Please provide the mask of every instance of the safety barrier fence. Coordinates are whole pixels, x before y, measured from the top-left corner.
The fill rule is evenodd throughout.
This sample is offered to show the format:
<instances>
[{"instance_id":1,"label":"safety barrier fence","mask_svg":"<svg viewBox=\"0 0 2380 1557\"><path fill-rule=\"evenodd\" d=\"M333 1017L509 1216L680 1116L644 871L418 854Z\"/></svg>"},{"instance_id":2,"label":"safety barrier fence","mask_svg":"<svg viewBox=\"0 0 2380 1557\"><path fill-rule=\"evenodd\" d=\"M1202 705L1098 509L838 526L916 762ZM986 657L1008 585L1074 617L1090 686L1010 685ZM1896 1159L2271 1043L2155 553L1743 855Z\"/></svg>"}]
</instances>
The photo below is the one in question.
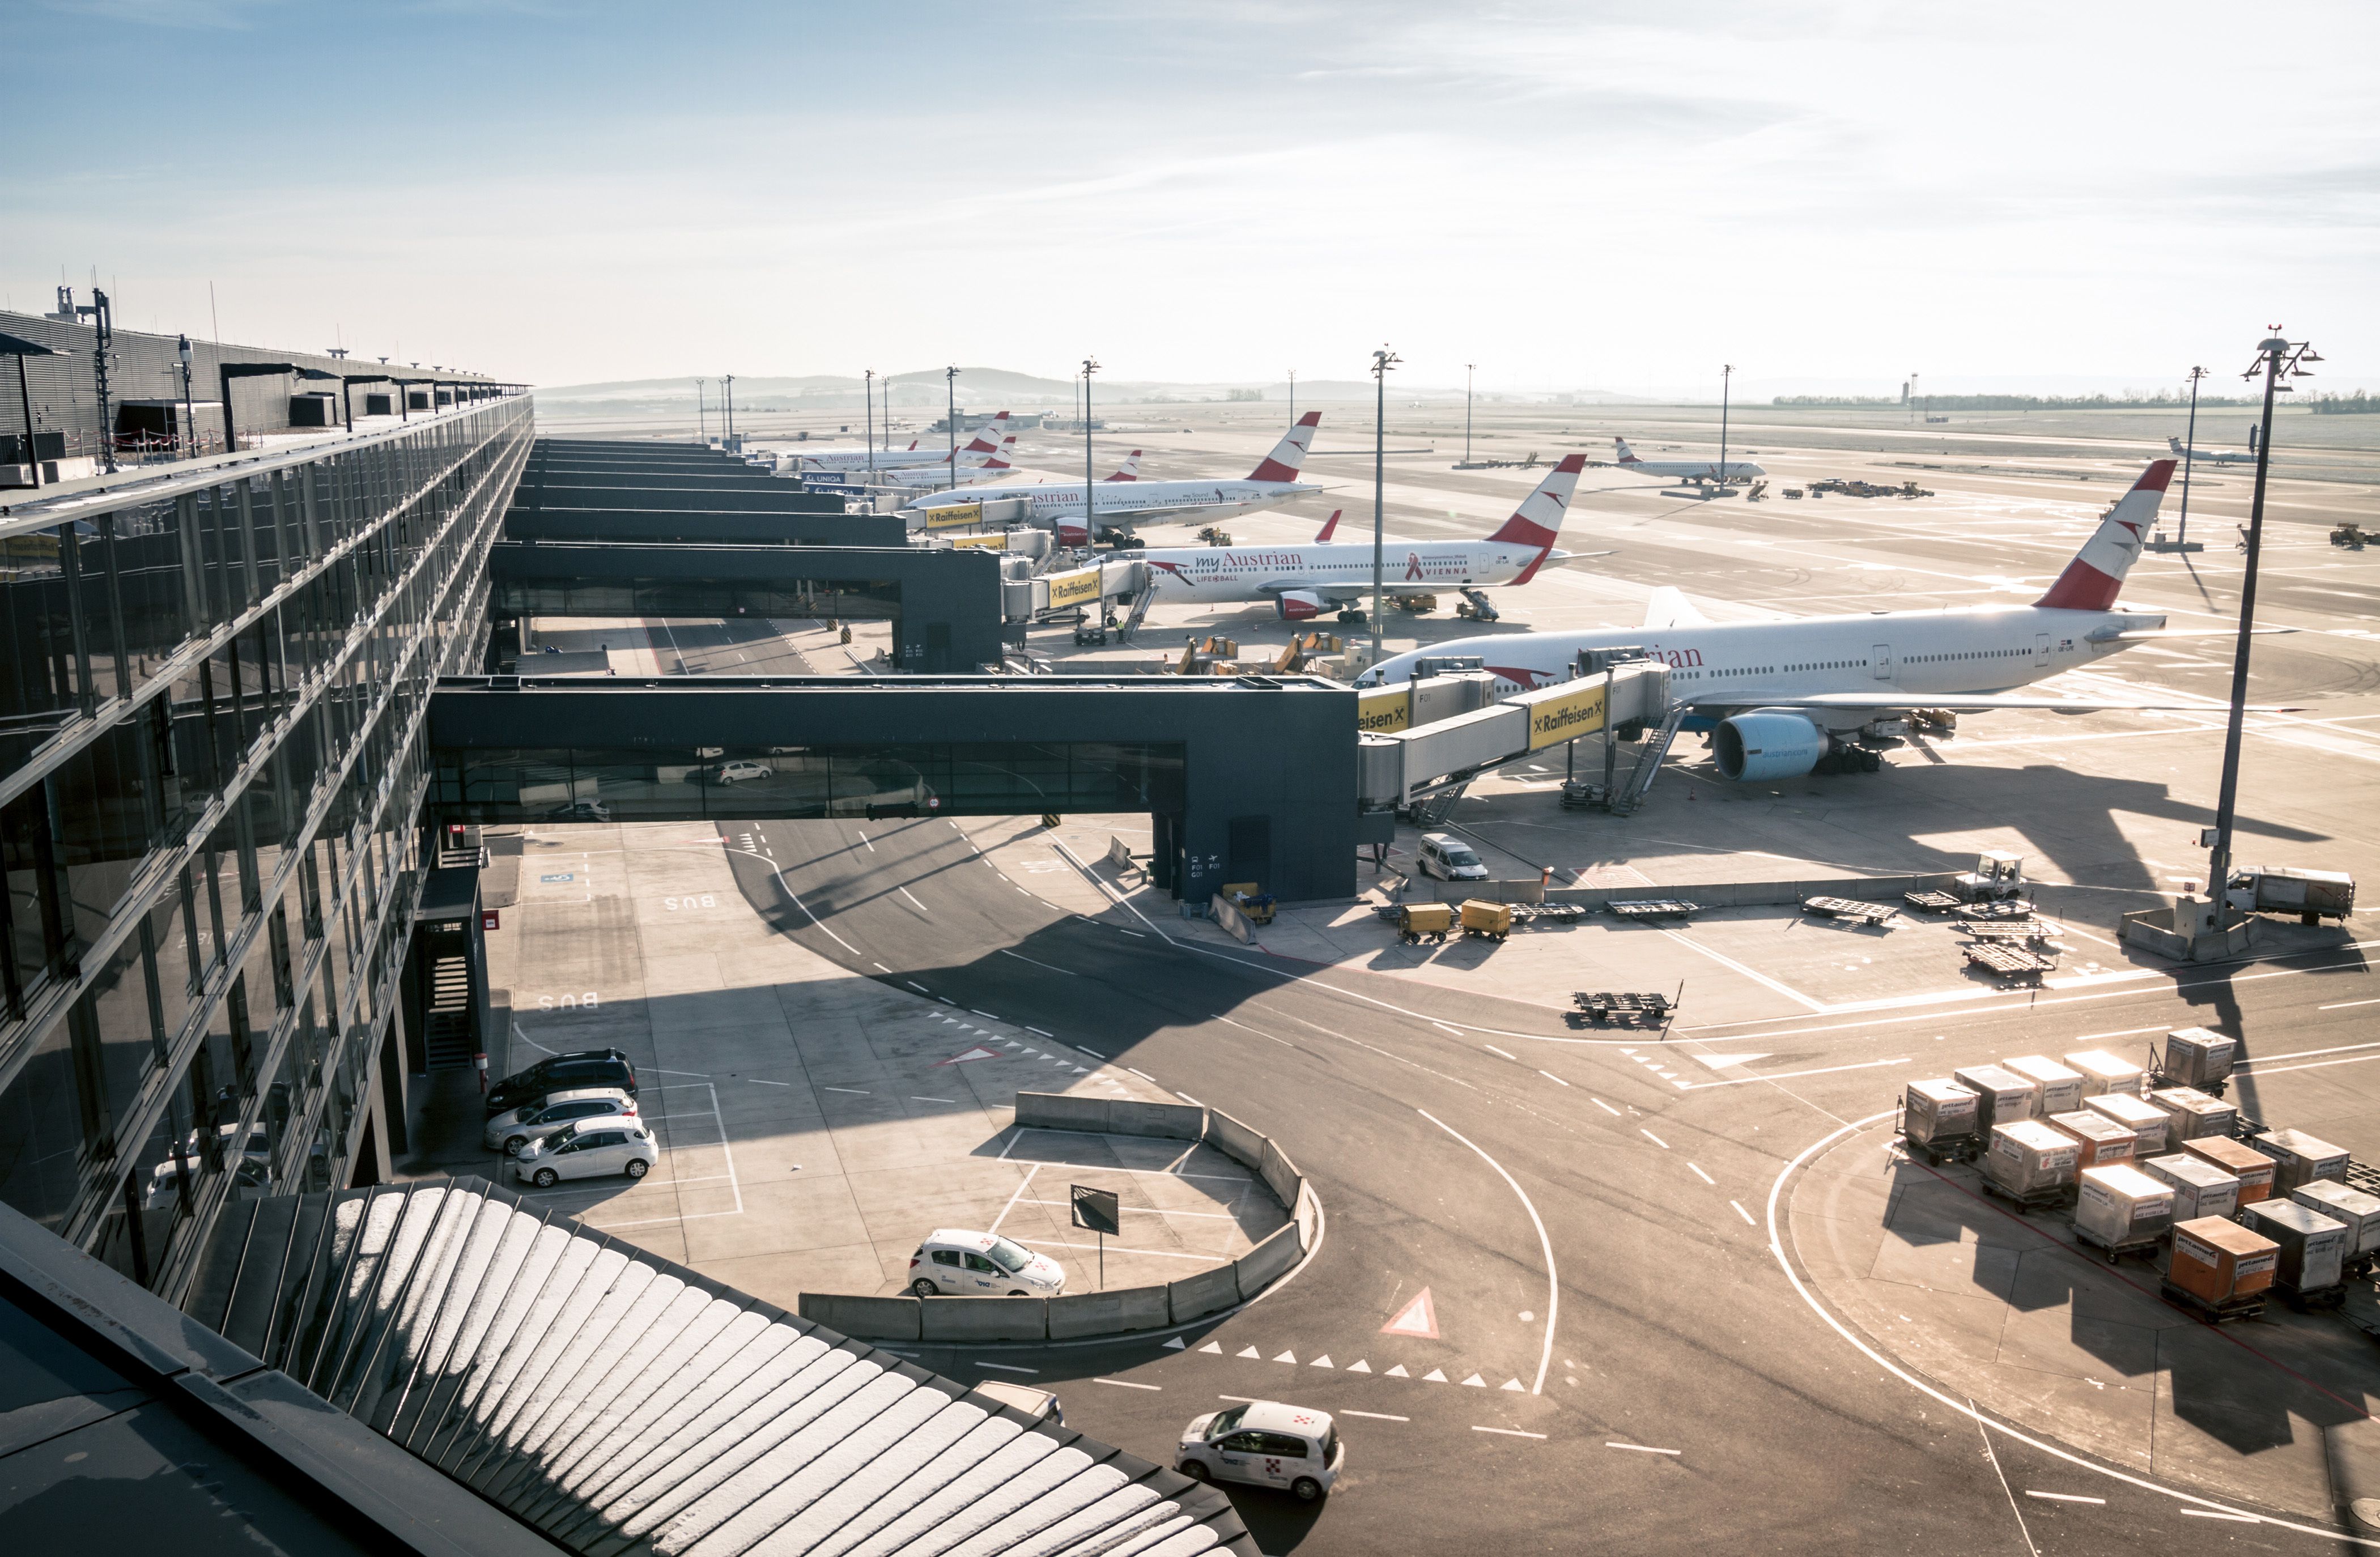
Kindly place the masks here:
<instances>
[{"instance_id":1,"label":"safety barrier fence","mask_svg":"<svg viewBox=\"0 0 2380 1557\"><path fill-rule=\"evenodd\" d=\"M1318 1201L1292 1162L1270 1138L1220 1111L1200 1106L1020 1091L1015 1104L1017 1127L1173 1138L1206 1143L1252 1170L1292 1213L1291 1220L1233 1261L1165 1284L1051 1297L868 1296L804 1292L797 1301L801 1317L855 1337L926 1343L1023 1343L1058 1341L1168 1329L1194 1321L1252 1299L1298 1264L1317 1241L1320 1220Z\"/></svg>"},{"instance_id":2,"label":"safety barrier fence","mask_svg":"<svg viewBox=\"0 0 2380 1557\"><path fill-rule=\"evenodd\" d=\"M1512 903L1574 905L1598 909L1609 903L1654 899L1681 899L1709 908L1790 905L1813 896L1832 896L1891 903L1911 892L1945 890L1959 878L1955 871L1908 875L1740 882L1702 882L1669 885L1647 884L1588 888L1548 888L1537 878L1511 881L1449 881L1415 876L1403 888L1403 900L1457 902L1471 899Z\"/></svg>"}]
</instances>

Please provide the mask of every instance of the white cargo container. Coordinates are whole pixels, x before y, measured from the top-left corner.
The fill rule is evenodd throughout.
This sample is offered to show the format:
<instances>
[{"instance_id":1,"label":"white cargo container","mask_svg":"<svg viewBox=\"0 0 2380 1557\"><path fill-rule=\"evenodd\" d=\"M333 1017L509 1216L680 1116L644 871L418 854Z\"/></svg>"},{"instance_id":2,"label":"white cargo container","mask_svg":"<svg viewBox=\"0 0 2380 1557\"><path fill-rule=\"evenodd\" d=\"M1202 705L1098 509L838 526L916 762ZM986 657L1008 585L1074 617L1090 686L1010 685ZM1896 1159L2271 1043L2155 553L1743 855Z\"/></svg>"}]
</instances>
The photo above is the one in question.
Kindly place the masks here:
<instances>
[{"instance_id":1,"label":"white cargo container","mask_svg":"<svg viewBox=\"0 0 2380 1557\"><path fill-rule=\"evenodd\" d=\"M2177 1147L2195 1138L2230 1137L2237 1116L2236 1107L2192 1087L2170 1087L2151 1092L2146 1100L2168 1114L2168 1145Z\"/></svg>"},{"instance_id":2,"label":"white cargo container","mask_svg":"<svg viewBox=\"0 0 2380 1557\"><path fill-rule=\"evenodd\" d=\"M2045 1119L2079 1109L2085 1090L2083 1077L2078 1072L2041 1055L2027 1055L2003 1060L2002 1067L2036 1084L2039 1090L2036 1116Z\"/></svg>"},{"instance_id":3,"label":"white cargo container","mask_svg":"<svg viewBox=\"0 0 2380 1557\"><path fill-rule=\"evenodd\" d=\"M2169 1085L2204 1089L2221 1085L2230 1075L2237 1045L2235 1040L2202 1028L2169 1030L2164 1037L2157 1059L2157 1073Z\"/></svg>"},{"instance_id":4,"label":"white cargo container","mask_svg":"<svg viewBox=\"0 0 2380 1557\"><path fill-rule=\"evenodd\" d=\"M2143 1089L2145 1072L2142 1066L2105 1051L2093 1050L2070 1053L2063 1057L2065 1064L2083 1077L2083 1095L2121 1094L2138 1097Z\"/></svg>"},{"instance_id":5,"label":"white cargo container","mask_svg":"<svg viewBox=\"0 0 2380 1557\"><path fill-rule=\"evenodd\" d=\"M2380 1255L2380 1198L2333 1180L2322 1179L2292 1188L2289 1198L2295 1202L2341 1223L2349 1233L2344 1259L2352 1265Z\"/></svg>"},{"instance_id":6,"label":"white cargo container","mask_svg":"<svg viewBox=\"0 0 2380 1557\"><path fill-rule=\"evenodd\" d=\"M2136 1140L2134 1160L2160 1154L2167 1149L2170 1122L2166 1111L2139 1096L2121 1092L2111 1092L2085 1098L2083 1107L2133 1131Z\"/></svg>"},{"instance_id":7,"label":"white cargo container","mask_svg":"<svg viewBox=\"0 0 2380 1557\"><path fill-rule=\"evenodd\" d=\"M2111 1255L2154 1243L2172 1228L2177 1199L2171 1186L2123 1163L2082 1169L2078 1177L2078 1198L2074 1222L2079 1234Z\"/></svg>"},{"instance_id":8,"label":"white cargo container","mask_svg":"<svg viewBox=\"0 0 2380 1557\"><path fill-rule=\"evenodd\" d=\"M2294 1201L2273 1199L2244 1207L2240 1220L2252 1231L2275 1242L2279 1248L2275 1284L2306 1295L2342 1284L2348 1228L2325 1215Z\"/></svg>"},{"instance_id":9,"label":"white cargo container","mask_svg":"<svg viewBox=\"0 0 2380 1557\"><path fill-rule=\"evenodd\" d=\"M2185 1151L2142 1160L2140 1170L2171 1187L2175 1191L2174 1222L2178 1223L2206 1218L2230 1219L2239 1207L2240 1180L2218 1166Z\"/></svg>"},{"instance_id":10,"label":"white cargo container","mask_svg":"<svg viewBox=\"0 0 2380 1557\"><path fill-rule=\"evenodd\" d=\"M1997 1125L2035 1117L2039 1089L2034 1082L1997 1065L1982 1064L1954 1071L1953 1080L1977 1094L1977 1131L1987 1137Z\"/></svg>"},{"instance_id":11,"label":"white cargo container","mask_svg":"<svg viewBox=\"0 0 2380 1557\"><path fill-rule=\"evenodd\" d=\"M2046 1196L2075 1183L2077 1145L2073 1138L2038 1120L2020 1119L1993 1126L1981 1167L1985 1177L2010 1196L2022 1199Z\"/></svg>"},{"instance_id":12,"label":"white cargo container","mask_svg":"<svg viewBox=\"0 0 2380 1557\"><path fill-rule=\"evenodd\" d=\"M1903 1135L1911 1144L1939 1147L1975 1137L1978 1129L1977 1093L1948 1077L1911 1081L1905 1089L1903 1109Z\"/></svg>"},{"instance_id":13,"label":"white cargo container","mask_svg":"<svg viewBox=\"0 0 2380 1557\"><path fill-rule=\"evenodd\" d=\"M2278 1197L2312 1182L2325 1180L2344 1182L2349 1155L2347 1150L2292 1128L2270 1132L2252 1139L2248 1144L2275 1162L2274 1193Z\"/></svg>"}]
</instances>

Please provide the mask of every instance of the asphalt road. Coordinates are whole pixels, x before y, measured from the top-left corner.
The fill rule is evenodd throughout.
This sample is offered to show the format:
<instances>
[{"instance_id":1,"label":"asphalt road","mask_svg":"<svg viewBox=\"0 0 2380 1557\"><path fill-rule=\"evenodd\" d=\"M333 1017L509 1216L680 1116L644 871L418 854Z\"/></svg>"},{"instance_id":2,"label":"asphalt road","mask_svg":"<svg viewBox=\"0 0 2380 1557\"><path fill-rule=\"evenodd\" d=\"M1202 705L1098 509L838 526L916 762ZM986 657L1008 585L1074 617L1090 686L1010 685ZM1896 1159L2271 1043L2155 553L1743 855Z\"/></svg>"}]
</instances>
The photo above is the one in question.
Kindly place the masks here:
<instances>
[{"instance_id":1,"label":"asphalt road","mask_svg":"<svg viewBox=\"0 0 2380 1557\"><path fill-rule=\"evenodd\" d=\"M1285 1399L1342 1414L1350 1471L1319 1508L1240 1488L1232 1495L1267 1551L1624 1551L2097 1552L2346 1549L2314 1533L2183 1513L2185 1503L1980 1424L1876 1368L1814 1314L1770 1252L1770 1188L1797 1152L1888 1098L1893 1079L2019 1052L2070 1050L2084 1035L2217 1022L2243 1032L2251 1056L2368 1042L2366 1011L2320 1008L2380 994L2359 950L1911 1016L1762 1022L1658 1049L1623 1040L1586 1040L1542 1007L1173 943L1159 923L1067 915L1010 879L948 820L773 822L724 829L739 882L755 908L807 946L856 972L1079 1043L1274 1136L1313 1183L1327 1216L1323 1245L1286 1283L1167 1351L1159 1339L1040 1348L926 1348L919 1360L959 1378L1022 1378L1062 1393L1071 1425L1163 1461L1184 1423L1237 1397ZM2329 1100L2343 1073L2277 1057L2233 1095L2271 1118ZM1427 1289L1437 1338L1387 1332ZM1723 1075L1687 1057L1721 1050L1764 1057Z\"/></svg>"}]
</instances>

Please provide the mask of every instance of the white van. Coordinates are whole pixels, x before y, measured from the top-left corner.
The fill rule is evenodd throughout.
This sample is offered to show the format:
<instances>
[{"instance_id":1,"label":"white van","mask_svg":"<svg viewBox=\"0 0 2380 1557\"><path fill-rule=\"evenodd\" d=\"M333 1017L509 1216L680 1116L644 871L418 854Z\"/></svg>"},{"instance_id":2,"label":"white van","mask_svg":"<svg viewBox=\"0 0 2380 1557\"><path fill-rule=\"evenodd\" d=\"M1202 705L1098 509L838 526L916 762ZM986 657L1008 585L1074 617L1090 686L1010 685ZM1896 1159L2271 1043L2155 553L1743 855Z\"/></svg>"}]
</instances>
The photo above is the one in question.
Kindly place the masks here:
<instances>
[{"instance_id":1,"label":"white van","mask_svg":"<svg viewBox=\"0 0 2380 1557\"><path fill-rule=\"evenodd\" d=\"M1470 845L1446 833L1424 834L1418 858L1421 872L1451 881L1488 880L1488 870Z\"/></svg>"}]
</instances>

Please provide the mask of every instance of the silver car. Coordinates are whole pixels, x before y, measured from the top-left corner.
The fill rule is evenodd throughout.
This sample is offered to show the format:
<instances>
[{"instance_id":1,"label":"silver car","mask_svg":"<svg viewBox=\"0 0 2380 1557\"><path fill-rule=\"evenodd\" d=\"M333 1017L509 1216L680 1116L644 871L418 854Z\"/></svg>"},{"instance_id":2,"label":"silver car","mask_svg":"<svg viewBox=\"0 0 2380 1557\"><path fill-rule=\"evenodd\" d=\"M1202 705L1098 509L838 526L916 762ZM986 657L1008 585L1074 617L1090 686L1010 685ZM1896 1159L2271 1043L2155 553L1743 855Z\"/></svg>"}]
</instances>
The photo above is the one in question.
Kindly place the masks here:
<instances>
[{"instance_id":1,"label":"silver car","mask_svg":"<svg viewBox=\"0 0 2380 1557\"><path fill-rule=\"evenodd\" d=\"M659 1161L660 1151L650 1127L636 1118L617 1117L575 1123L523 1149L515 1164L516 1177L545 1189L563 1179L624 1174L632 1180L640 1179Z\"/></svg>"},{"instance_id":2,"label":"silver car","mask_svg":"<svg viewBox=\"0 0 2380 1557\"><path fill-rule=\"evenodd\" d=\"M517 1157L525 1147L579 1121L613 1116L634 1117L639 1113L636 1099L620 1088L586 1088L553 1091L512 1111L495 1115L488 1121L483 1135L483 1146Z\"/></svg>"}]
</instances>

